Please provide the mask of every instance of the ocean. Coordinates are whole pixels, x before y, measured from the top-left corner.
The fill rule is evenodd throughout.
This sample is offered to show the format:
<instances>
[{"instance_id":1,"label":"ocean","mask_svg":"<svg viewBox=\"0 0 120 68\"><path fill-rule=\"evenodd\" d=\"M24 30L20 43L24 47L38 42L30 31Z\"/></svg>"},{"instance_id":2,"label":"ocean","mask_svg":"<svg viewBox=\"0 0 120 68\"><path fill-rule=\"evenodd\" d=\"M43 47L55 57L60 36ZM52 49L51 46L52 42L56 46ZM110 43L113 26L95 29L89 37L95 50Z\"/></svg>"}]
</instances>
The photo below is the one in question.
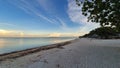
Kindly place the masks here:
<instances>
[{"instance_id":1,"label":"ocean","mask_svg":"<svg viewBox=\"0 0 120 68\"><path fill-rule=\"evenodd\" d=\"M39 37L35 38L37 37L31 37L33 38L30 37L20 38L16 37L18 38L0 38L0 54L8 53L16 51L25 50L26 49L38 47L47 45L52 44L63 42L68 41L76 38L74 37Z\"/></svg>"}]
</instances>

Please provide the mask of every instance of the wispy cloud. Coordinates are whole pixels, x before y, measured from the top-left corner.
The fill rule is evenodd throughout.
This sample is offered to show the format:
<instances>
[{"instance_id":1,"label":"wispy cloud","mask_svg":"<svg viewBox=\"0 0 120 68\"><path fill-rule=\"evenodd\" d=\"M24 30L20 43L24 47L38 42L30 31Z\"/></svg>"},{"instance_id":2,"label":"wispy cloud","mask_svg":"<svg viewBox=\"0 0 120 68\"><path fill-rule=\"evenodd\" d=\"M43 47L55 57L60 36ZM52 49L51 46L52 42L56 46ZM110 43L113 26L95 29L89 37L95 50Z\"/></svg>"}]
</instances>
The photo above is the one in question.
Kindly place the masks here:
<instances>
[{"instance_id":1,"label":"wispy cloud","mask_svg":"<svg viewBox=\"0 0 120 68\"><path fill-rule=\"evenodd\" d=\"M60 28L62 28L66 30L68 30L69 29L65 22L61 19L57 17L58 21L60 24L61 25Z\"/></svg>"},{"instance_id":2,"label":"wispy cloud","mask_svg":"<svg viewBox=\"0 0 120 68\"><path fill-rule=\"evenodd\" d=\"M17 25L8 23L0 23L0 26L12 26L17 27Z\"/></svg>"},{"instance_id":3,"label":"wispy cloud","mask_svg":"<svg viewBox=\"0 0 120 68\"><path fill-rule=\"evenodd\" d=\"M76 4L75 0L68 0L68 11L67 12L69 17L72 22L77 23L83 26L80 26L79 31L80 32L88 33L89 31L97 27L99 27L99 24L88 22L87 21L87 17L83 16L81 11L81 7L76 5Z\"/></svg>"},{"instance_id":4,"label":"wispy cloud","mask_svg":"<svg viewBox=\"0 0 120 68\"><path fill-rule=\"evenodd\" d=\"M49 18L42 14L41 12L37 7L41 7L39 5L36 7L36 6L30 3L30 1L24 0L15 0L11 1L8 1L18 7L27 13L31 15L34 15L47 21L50 23L54 24L56 22L53 21ZM38 0L34 0L36 1L37 1ZM37 3L38 2L36 2L36 3Z\"/></svg>"},{"instance_id":5,"label":"wispy cloud","mask_svg":"<svg viewBox=\"0 0 120 68\"><path fill-rule=\"evenodd\" d=\"M48 16L47 17L41 13L41 11L36 7L41 7L47 11L50 12L52 12L54 9L53 10L54 6L51 2L52 1L46 0L42 1L44 0L35 0L35 1L37 5L38 6L36 6L32 4L27 0L14 0L11 2L12 1L8 1L21 9L27 13L31 15L34 15L47 21L50 23L57 25L63 30L70 31L74 30L73 29L72 27L68 27L68 26L65 21L60 18L55 16L56 15L51 15L50 19Z\"/></svg>"},{"instance_id":6,"label":"wispy cloud","mask_svg":"<svg viewBox=\"0 0 120 68\"><path fill-rule=\"evenodd\" d=\"M77 6L75 0L68 0L68 9L67 14L68 12L69 17L71 20L72 21L76 23L83 24L85 24L87 22L87 18L86 17L82 15L81 8L80 6Z\"/></svg>"},{"instance_id":7,"label":"wispy cloud","mask_svg":"<svg viewBox=\"0 0 120 68\"><path fill-rule=\"evenodd\" d=\"M52 1L48 0L37 0L38 3L46 12L51 13L55 12L56 8L55 10L55 6Z\"/></svg>"},{"instance_id":8,"label":"wispy cloud","mask_svg":"<svg viewBox=\"0 0 120 68\"><path fill-rule=\"evenodd\" d=\"M29 15L34 16L41 20L41 19L46 21L52 24L57 25L58 25L58 29L59 28L65 32L65 31L68 32L72 32L68 34L71 35L72 35L72 34L76 36L80 34L86 33L87 32L91 30L96 27L98 27L98 24L89 23L88 24L87 19L86 17L82 15L81 9L80 7L76 5L75 0L68 0L68 8L67 12L70 19L70 20L76 24L76 23L80 24L80 27L69 27L69 25L70 24L66 23L66 21L61 18L60 19L57 15L57 17L54 15L50 15L49 17L49 12L51 12L55 10L54 7L55 5L52 4L50 0L35 0L33 1L37 4L34 4L30 2L34 0L28 1L30 0L14 0L10 1L8 0L8 1L18 7L22 10L28 14L31 14ZM39 8L41 8L41 7L46 11L48 11L45 13L48 13L48 16L47 16L44 14L43 13ZM56 36L57 35L61 35L61 32L60 34L56 33ZM3 24L5 25L9 25L13 26L10 24ZM55 33L53 34L54 36L55 34Z\"/></svg>"},{"instance_id":9,"label":"wispy cloud","mask_svg":"<svg viewBox=\"0 0 120 68\"><path fill-rule=\"evenodd\" d=\"M57 17L58 23L60 24L60 28L65 31L73 31L73 27L68 27L68 26L65 21L64 21L60 18Z\"/></svg>"}]
</instances>

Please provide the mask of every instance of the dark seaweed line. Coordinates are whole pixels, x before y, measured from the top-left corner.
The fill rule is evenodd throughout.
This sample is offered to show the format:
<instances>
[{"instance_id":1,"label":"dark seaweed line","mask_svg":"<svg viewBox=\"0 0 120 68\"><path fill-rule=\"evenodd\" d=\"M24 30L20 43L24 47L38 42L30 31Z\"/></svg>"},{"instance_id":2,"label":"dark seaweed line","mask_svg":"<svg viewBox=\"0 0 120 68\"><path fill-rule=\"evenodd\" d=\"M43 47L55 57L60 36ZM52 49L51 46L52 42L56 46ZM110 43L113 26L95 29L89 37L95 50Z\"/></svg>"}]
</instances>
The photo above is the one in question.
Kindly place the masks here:
<instances>
[{"instance_id":1,"label":"dark seaweed line","mask_svg":"<svg viewBox=\"0 0 120 68\"><path fill-rule=\"evenodd\" d=\"M24 56L30 54L41 51L46 50L52 49L55 48L60 48L62 46L70 44L72 40L70 41L68 41L60 43L48 45L34 48L24 50L20 51L17 51L9 53L1 54L0 57L0 61L2 61L8 59L12 59Z\"/></svg>"}]
</instances>

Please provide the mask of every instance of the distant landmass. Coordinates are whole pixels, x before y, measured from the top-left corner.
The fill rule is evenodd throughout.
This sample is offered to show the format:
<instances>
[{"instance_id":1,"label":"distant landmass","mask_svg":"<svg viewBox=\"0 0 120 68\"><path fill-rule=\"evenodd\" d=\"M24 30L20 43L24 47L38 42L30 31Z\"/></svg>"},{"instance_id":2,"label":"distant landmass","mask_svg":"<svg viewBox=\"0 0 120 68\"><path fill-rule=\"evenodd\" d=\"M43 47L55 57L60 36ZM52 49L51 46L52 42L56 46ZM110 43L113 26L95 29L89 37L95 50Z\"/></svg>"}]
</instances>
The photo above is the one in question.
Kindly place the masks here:
<instances>
[{"instance_id":1,"label":"distant landmass","mask_svg":"<svg viewBox=\"0 0 120 68\"><path fill-rule=\"evenodd\" d=\"M115 29L116 28L108 27L99 27L101 28L97 28L89 32L89 33L82 36L79 36L80 39L82 37L93 38L106 39L120 39L120 32Z\"/></svg>"}]
</instances>

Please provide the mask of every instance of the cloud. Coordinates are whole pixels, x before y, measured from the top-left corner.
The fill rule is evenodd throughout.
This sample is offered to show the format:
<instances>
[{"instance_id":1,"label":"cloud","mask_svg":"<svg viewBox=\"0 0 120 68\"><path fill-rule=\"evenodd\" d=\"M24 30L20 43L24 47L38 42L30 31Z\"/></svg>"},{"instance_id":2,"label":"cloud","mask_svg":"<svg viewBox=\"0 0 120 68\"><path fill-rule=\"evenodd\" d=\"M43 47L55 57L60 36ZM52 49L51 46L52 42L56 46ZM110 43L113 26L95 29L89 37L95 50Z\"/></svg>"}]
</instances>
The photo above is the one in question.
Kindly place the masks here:
<instances>
[{"instance_id":1,"label":"cloud","mask_svg":"<svg viewBox=\"0 0 120 68\"><path fill-rule=\"evenodd\" d=\"M17 26L15 24L5 23L0 23L0 26L3 26L1 25L6 26Z\"/></svg>"},{"instance_id":2,"label":"cloud","mask_svg":"<svg viewBox=\"0 0 120 68\"><path fill-rule=\"evenodd\" d=\"M0 37L77 37L84 34L85 33L75 32L72 33L71 31L71 33L65 32L66 33L60 32L46 33L33 33L31 32L29 33L26 31L12 30L8 30L0 29Z\"/></svg>"},{"instance_id":3,"label":"cloud","mask_svg":"<svg viewBox=\"0 0 120 68\"><path fill-rule=\"evenodd\" d=\"M47 34L36 33L38 34L35 33L31 33L33 32L28 33L28 31L24 31L16 30L10 30L0 29L0 37L45 37L49 35Z\"/></svg>"},{"instance_id":4,"label":"cloud","mask_svg":"<svg viewBox=\"0 0 120 68\"><path fill-rule=\"evenodd\" d=\"M50 37L77 37L84 34L82 33L62 33L54 32L56 33L51 33L47 36Z\"/></svg>"},{"instance_id":5,"label":"cloud","mask_svg":"<svg viewBox=\"0 0 120 68\"><path fill-rule=\"evenodd\" d=\"M61 33L51 33L51 35L50 33L48 37L60 37L61 35Z\"/></svg>"},{"instance_id":6,"label":"cloud","mask_svg":"<svg viewBox=\"0 0 120 68\"><path fill-rule=\"evenodd\" d=\"M37 0L38 3L46 12L51 13L54 11L55 13L54 9L55 11L54 3L53 5L52 1L48 0Z\"/></svg>"},{"instance_id":7,"label":"cloud","mask_svg":"<svg viewBox=\"0 0 120 68\"><path fill-rule=\"evenodd\" d=\"M15 0L11 1L8 1L13 4L22 10L31 15L34 15L45 20L45 21L49 21L48 22L53 24L56 23L49 18L42 14L41 11L36 7L41 7L39 5L35 6L35 5L30 3L29 1L25 0ZM37 0L35 0L36 2L36 4L38 4ZM44 6L43 8L45 8ZM44 2L44 1L43 0L43 2ZM40 2L39 1L39 3L40 3Z\"/></svg>"},{"instance_id":8,"label":"cloud","mask_svg":"<svg viewBox=\"0 0 120 68\"><path fill-rule=\"evenodd\" d=\"M77 27L69 27L69 26L65 21L58 17L56 17L57 22L58 21L60 29L66 32L70 32L77 31L75 30L79 28Z\"/></svg>"},{"instance_id":9,"label":"cloud","mask_svg":"<svg viewBox=\"0 0 120 68\"><path fill-rule=\"evenodd\" d=\"M76 23L83 24L85 24L87 22L87 18L86 17L82 15L81 8L82 7L77 6L75 0L68 0L68 9L67 14L68 12L69 17L71 20L72 21Z\"/></svg>"},{"instance_id":10,"label":"cloud","mask_svg":"<svg viewBox=\"0 0 120 68\"><path fill-rule=\"evenodd\" d=\"M67 12L70 19L73 23L77 23L83 26L80 26L79 31L80 32L88 33L89 31L97 27L99 27L99 24L88 22L87 21L87 17L83 16L81 11L81 7L76 5L76 4L75 0L68 0L68 8Z\"/></svg>"},{"instance_id":11,"label":"cloud","mask_svg":"<svg viewBox=\"0 0 120 68\"><path fill-rule=\"evenodd\" d=\"M65 22L61 19L57 17L58 21L59 24L60 22L60 28L64 30L68 30L67 31L71 30L71 28L69 28Z\"/></svg>"},{"instance_id":12,"label":"cloud","mask_svg":"<svg viewBox=\"0 0 120 68\"><path fill-rule=\"evenodd\" d=\"M76 27L69 27L66 23L65 21L58 17L56 17L56 19L60 25L61 30L65 33L60 33L60 36L70 36L68 37L72 36L76 36L75 37L83 35L87 33L91 30L93 26L90 26L94 24L92 23L93 24L89 23L87 24L82 26ZM96 26L98 25L93 25ZM88 27L89 27L89 28L88 29Z\"/></svg>"},{"instance_id":13,"label":"cloud","mask_svg":"<svg viewBox=\"0 0 120 68\"><path fill-rule=\"evenodd\" d=\"M48 15L47 17L41 13L41 11L37 8L39 7L40 8L41 7L46 10L46 14L48 12L56 12L52 10L55 10L54 5L51 1L47 0L34 0L35 3L36 1L37 6L33 4L32 4L27 0L14 0L11 2L10 0L10 4L11 3L18 7L22 10L31 15L34 15L38 17L38 20L40 18L41 20L41 18L45 20L45 21L49 21L48 22L53 24L59 26L60 29L64 31L71 31L76 28L69 27L65 21L60 18L55 16L56 15L52 15L49 17Z\"/></svg>"},{"instance_id":14,"label":"cloud","mask_svg":"<svg viewBox=\"0 0 120 68\"><path fill-rule=\"evenodd\" d=\"M24 34L24 32L20 31L12 30L8 30L0 29L0 37L22 37Z\"/></svg>"}]
</instances>

